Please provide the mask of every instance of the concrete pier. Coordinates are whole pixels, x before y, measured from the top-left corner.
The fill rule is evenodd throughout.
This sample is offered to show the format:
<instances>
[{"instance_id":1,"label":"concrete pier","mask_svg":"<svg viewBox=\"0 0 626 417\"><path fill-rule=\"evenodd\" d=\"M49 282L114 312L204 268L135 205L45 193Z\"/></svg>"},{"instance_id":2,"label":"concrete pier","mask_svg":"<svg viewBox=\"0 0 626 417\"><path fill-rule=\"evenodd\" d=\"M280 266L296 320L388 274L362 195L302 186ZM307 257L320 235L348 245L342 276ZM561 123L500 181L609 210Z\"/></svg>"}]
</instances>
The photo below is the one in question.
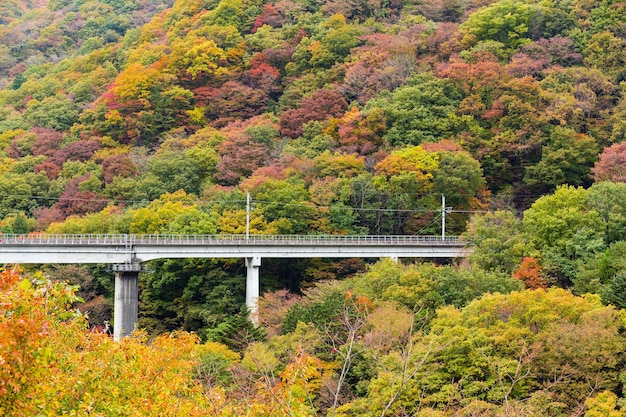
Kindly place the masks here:
<instances>
[{"instance_id":1,"label":"concrete pier","mask_svg":"<svg viewBox=\"0 0 626 417\"><path fill-rule=\"evenodd\" d=\"M134 271L115 271L114 311L114 339L118 341L127 336L134 330L138 321L138 279L139 271Z\"/></svg>"},{"instance_id":2,"label":"concrete pier","mask_svg":"<svg viewBox=\"0 0 626 417\"><path fill-rule=\"evenodd\" d=\"M261 257L257 256L252 257L246 257L245 262L247 270L246 291L246 305L250 311L250 320L256 325L258 325L258 300L260 292L260 275Z\"/></svg>"}]
</instances>

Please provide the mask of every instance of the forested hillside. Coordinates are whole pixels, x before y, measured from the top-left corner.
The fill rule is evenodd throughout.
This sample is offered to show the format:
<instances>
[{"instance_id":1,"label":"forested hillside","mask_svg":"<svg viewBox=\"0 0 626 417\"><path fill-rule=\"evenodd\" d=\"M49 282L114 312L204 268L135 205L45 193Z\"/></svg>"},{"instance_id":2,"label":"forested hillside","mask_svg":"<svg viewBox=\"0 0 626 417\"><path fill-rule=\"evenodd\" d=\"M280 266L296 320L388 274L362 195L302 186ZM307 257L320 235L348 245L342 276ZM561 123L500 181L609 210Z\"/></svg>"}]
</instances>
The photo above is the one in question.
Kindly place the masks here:
<instances>
[{"instance_id":1,"label":"forested hillside","mask_svg":"<svg viewBox=\"0 0 626 417\"><path fill-rule=\"evenodd\" d=\"M175 333L188 356L171 365L181 385L161 397L138 398L118 387L104 387L120 401L120 410L96 409L97 415L156 415L173 397L191 399L199 408L186 403L171 415L248 415L623 416L624 312L626 305L626 3L609 0L405 0L4 0L0 6L0 225L1 233L96 233L245 234L246 192L252 196L250 229L255 234L441 234L442 194L446 201L446 234L460 235L475 246L470 259L449 265L372 263L368 260L265 260L262 268L263 326L254 329L243 312L245 273L242 260L153 260L141 278L140 325L149 336L180 330L195 332L204 345L185 333ZM0 333L14 342L0 344L0 391L11 400L0 403L0 415L36 415L33 397L56 398L52 392L30 392L21 384L47 375L28 374L26 352L47 365L45 372L84 380L69 363L106 353L149 361L171 348L167 335L148 345L140 336L120 347L99 336L80 333L84 320L39 306L49 279L76 283L91 327L111 319L112 276L103 266L44 265L22 271L34 284L19 283L14 273L4 272ZM80 408L87 415L95 386L80 393L58 393L58 402L42 414L61 415ZM34 340L14 332L22 291L37 300L24 329ZM116 368L116 377L133 387L132 374ZM73 325L57 334L48 327L69 321Z\"/></svg>"}]
</instances>

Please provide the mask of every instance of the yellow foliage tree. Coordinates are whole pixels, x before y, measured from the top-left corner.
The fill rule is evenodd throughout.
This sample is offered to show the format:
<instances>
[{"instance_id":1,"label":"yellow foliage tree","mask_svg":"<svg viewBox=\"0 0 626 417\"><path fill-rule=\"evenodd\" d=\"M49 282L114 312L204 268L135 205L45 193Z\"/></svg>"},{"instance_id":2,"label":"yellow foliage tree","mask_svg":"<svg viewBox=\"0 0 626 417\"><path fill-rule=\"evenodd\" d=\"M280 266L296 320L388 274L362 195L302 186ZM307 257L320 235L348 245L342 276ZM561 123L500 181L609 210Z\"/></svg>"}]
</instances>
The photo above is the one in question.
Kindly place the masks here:
<instances>
[{"instance_id":1,"label":"yellow foliage tree","mask_svg":"<svg viewBox=\"0 0 626 417\"><path fill-rule=\"evenodd\" d=\"M219 343L200 344L197 336L184 332L161 335L148 343L146 334L139 331L118 343L105 333L87 331L84 318L68 308L77 299L72 286L51 282L38 274L33 282L23 279L14 271L2 271L0 275L0 396L0 415L7 417L30 416L143 416L148 417L225 415L222 411L230 400L222 387L205 383L212 365L221 364L226 368L239 360L239 356Z\"/></svg>"}]
</instances>

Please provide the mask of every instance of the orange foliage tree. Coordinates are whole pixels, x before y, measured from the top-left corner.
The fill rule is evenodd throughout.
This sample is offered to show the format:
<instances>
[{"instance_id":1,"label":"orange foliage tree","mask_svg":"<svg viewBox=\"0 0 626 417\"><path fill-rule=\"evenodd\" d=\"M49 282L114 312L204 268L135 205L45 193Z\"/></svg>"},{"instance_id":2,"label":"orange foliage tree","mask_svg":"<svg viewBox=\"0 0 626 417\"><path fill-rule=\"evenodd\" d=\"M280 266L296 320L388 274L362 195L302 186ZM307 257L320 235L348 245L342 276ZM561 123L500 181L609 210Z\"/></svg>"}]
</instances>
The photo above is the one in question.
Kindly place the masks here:
<instances>
[{"instance_id":1,"label":"orange foliage tree","mask_svg":"<svg viewBox=\"0 0 626 417\"><path fill-rule=\"evenodd\" d=\"M183 332L159 336L148 344L146 334L138 332L121 343L115 343L109 335L87 331L84 317L68 308L78 299L75 295L75 287L49 281L37 273L33 281L21 278L16 271L2 271L0 275L0 414L7 417L37 415L72 415L195 416L218 415L217 411L227 400L221 387L206 383L215 376L216 362L228 365L238 360L239 356L218 343L200 344L197 336Z\"/></svg>"},{"instance_id":2,"label":"orange foliage tree","mask_svg":"<svg viewBox=\"0 0 626 417\"><path fill-rule=\"evenodd\" d=\"M543 276L540 265L534 257L524 257L520 265L517 270L513 272L513 277L522 281L526 287L530 289L547 288L548 285Z\"/></svg>"}]
</instances>

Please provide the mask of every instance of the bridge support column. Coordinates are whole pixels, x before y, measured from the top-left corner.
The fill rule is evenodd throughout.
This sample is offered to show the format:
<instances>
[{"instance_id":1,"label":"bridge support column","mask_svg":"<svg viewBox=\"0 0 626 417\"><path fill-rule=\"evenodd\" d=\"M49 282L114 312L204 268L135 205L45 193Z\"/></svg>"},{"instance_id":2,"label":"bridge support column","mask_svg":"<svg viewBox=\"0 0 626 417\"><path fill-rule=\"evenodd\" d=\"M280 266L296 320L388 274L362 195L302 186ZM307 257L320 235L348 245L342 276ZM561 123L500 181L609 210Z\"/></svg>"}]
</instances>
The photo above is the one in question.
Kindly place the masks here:
<instances>
[{"instance_id":1,"label":"bridge support column","mask_svg":"<svg viewBox=\"0 0 626 417\"><path fill-rule=\"evenodd\" d=\"M130 334L134 330L138 320L138 271L115 271L115 278L114 305L114 340L119 341Z\"/></svg>"},{"instance_id":2,"label":"bridge support column","mask_svg":"<svg viewBox=\"0 0 626 417\"><path fill-rule=\"evenodd\" d=\"M247 270L246 291L246 305L250 311L250 320L256 325L258 325L258 301L260 289L260 273L261 257L257 256L244 258Z\"/></svg>"}]
</instances>

